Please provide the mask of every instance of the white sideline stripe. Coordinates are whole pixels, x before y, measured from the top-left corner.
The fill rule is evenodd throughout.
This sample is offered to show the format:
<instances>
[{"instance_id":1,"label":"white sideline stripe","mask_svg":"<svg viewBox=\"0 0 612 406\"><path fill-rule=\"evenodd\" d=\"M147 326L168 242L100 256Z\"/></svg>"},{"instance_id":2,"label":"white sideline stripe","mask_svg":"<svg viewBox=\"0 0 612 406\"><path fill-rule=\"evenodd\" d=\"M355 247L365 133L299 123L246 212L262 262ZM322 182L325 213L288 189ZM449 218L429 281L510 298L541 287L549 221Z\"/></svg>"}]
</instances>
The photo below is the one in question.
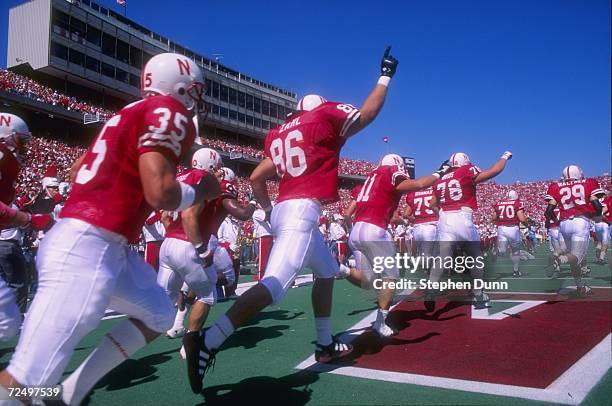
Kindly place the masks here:
<instances>
[{"instance_id":1,"label":"white sideline stripe","mask_svg":"<svg viewBox=\"0 0 612 406\"><path fill-rule=\"evenodd\" d=\"M499 300L491 300L491 302L517 302L521 304L519 304L503 310L499 312L493 314L489 314L489 308L480 309L476 309L472 308L472 319L501 320L510 317L511 314L515 314L519 313L528 309L539 305L546 302L544 301L536 301L528 300L530 301L506 300Z\"/></svg>"},{"instance_id":2,"label":"white sideline stripe","mask_svg":"<svg viewBox=\"0 0 612 406\"><path fill-rule=\"evenodd\" d=\"M580 404L594 387L612 366L612 334L608 334L605 338L554 381L548 387L544 389L457 379L414 374L355 367L337 367L317 363L313 354L295 367L295 369L329 373L373 380L380 380L401 383L495 395L573 405ZM363 328L371 324L376 319L376 310L350 328L341 338L347 338L351 341L363 332ZM530 301L535 307L537 301ZM498 300L503 303L510 300Z\"/></svg>"},{"instance_id":3,"label":"white sideline stripe","mask_svg":"<svg viewBox=\"0 0 612 406\"><path fill-rule=\"evenodd\" d=\"M608 334L601 342L573 365L550 385L546 390L552 390L561 394L570 392L572 397L579 403L583 401L591 390L601 379L612 365L612 334ZM608 362L602 362L602 360L608 360Z\"/></svg>"}]
</instances>

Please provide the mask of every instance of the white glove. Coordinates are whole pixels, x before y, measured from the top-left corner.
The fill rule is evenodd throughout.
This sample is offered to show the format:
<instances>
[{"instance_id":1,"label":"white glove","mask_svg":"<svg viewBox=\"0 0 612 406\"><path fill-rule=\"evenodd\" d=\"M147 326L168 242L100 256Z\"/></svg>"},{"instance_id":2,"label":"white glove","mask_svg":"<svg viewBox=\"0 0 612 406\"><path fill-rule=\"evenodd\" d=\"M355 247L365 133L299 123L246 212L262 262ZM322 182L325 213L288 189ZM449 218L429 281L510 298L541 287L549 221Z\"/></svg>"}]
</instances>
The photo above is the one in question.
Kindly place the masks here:
<instances>
[{"instance_id":1,"label":"white glove","mask_svg":"<svg viewBox=\"0 0 612 406\"><path fill-rule=\"evenodd\" d=\"M503 159L508 160L512 158L513 155L512 152L508 151L506 151L502 154L501 159Z\"/></svg>"}]
</instances>

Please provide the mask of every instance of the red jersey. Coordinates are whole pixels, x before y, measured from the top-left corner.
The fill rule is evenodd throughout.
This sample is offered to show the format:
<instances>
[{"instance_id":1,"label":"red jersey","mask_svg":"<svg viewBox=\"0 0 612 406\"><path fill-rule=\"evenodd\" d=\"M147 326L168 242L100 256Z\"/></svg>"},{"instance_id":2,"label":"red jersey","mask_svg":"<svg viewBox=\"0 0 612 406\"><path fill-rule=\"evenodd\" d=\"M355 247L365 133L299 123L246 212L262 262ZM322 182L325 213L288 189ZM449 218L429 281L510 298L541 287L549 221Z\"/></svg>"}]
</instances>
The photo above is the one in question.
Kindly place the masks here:
<instances>
[{"instance_id":1,"label":"red jersey","mask_svg":"<svg viewBox=\"0 0 612 406\"><path fill-rule=\"evenodd\" d=\"M0 201L9 206L15 198L15 186L20 169L20 165L19 163L11 151L2 143L0 143Z\"/></svg>"},{"instance_id":2,"label":"red jersey","mask_svg":"<svg viewBox=\"0 0 612 406\"><path fill-rule=\"evenodd\" d=\"M228 214L222 204L223 200L227 198L237 199L237 193L232 183L223 180L220 184L221 192L220 196L214 200L206 203L198 218L198 224L201 237L204 244L207 245L211 235L216 235L219 227ZM180 213L170 224L165 234L166 238L173 238L185 241L190 241L184 230ZM177 180L191 185L197 184L207 173L206 171L192 168L177 176Z\"/></svg>"},{"instance_id":3,"label":"red jersey","mask_svg":"<svg viewBox=\"0 0 612 406\"><path fill-rule=\"evenodd\" d=\"M397 191L396 187L400 182L409 178L407 174L398 167L399 166L380 166L371 172L364 184L357 198L357 205L355 215L355 222L366 222L377 226L386 229L390 221L393 214L397 208L402 193Z\"/></svg>"},{"instance_id":4,"label":"red jersey","mask_svg":"<svg viewBox=\"0 0 612 406\"><path fill-rule=\"evenodd\" d=\"M557 202L557 206L560 210L560 215L559 219L562 220L581 215L588 217L594 216L595 210L590 201L592 195L603 192L595 179L589 178L578 180L564 180L552 183L549 185L547 193Z\"/></svg>"},{"instance_id":5,"label":"red jersey","mask_svg":"<svg viewBox=\"0 0 612 406\"><path fill-rule=\"evenodd\" d=\"M468 207L473 210L477 210L476 189L476 185L474 181L476 177L481 171L479 168L472 164L468 164L454 169L435 182L433 186L434 192L437 198L440 209L447 211L459 210L463 207Z\"/></svg>"},{"instance_id":6,"label":"red jersey","mask_svg":"<svg viewBox=\"0 0 612 406\"><path fill-rule=\"evenodd\" d=\"M420 224L434 222L438 221L438 216L431 208L431 202L433 198L433 187L428 188L423 190L410 192L406 195L406 204L412 209L412 213L414 217L414 224Z\"/></svg>"},{"instance_id":7,"label":"red jersey","mask_svg":"<svg viewBox=\"0 0 612 406\"><path fill-rule=\"evenodd\" d=\"M524 206L521 200L517 199L518 200L504 200L496 203L493 207L497 215L494 223L498 226L517 226L521 223L518 217L518 210L524 210Z\"/></svg>"},{"instance_id":8,"label":"red jersey","mask_svg":"<svg viewBox=\"0 0 612 406\"><path fill-rule=\"evenodd\" d=\"M603 215L603 219L606 223L611 224L612 224L612 195L604 198L602 202L603 206L607 207L607 213Z\"/></svg>"},{"instance_id":9,"label":"red jersey","mask_svg":"<svg viewBox=\"0 0 612 406\"><path fill-rule=\"evenodd\" d=\"M293 116L284 124L270 131L265 139L265 152L267 157L271 158L276 167L277 173L280 179L278 202L291 199L310 198L317 199L323 203L338 201L338 175L339 153L346 140L345 135L351 125L359 119L360 114L359 110L351 105L331 102L326 102L311 111L302 111Z\"/></svg>"},{"instance_id":10,"label":"red jersey","mask_svg":"<svg viewBox=\"0 0 612 406\"><path fill-rule=\"evenodd\" d=\"M62 217L79 219L91 224L114 232L124 236L131 242L137 242L142 227L153 208L145 201L138 165L140 155L149 152L157 152L162 154L175 164L191 149L196 133L191 113L187 111L183 104L169 96L152 96L126 106L107 122L85 154L83 161L80 165L69 197L61 213Z\"/></svg>"}]
</instances>

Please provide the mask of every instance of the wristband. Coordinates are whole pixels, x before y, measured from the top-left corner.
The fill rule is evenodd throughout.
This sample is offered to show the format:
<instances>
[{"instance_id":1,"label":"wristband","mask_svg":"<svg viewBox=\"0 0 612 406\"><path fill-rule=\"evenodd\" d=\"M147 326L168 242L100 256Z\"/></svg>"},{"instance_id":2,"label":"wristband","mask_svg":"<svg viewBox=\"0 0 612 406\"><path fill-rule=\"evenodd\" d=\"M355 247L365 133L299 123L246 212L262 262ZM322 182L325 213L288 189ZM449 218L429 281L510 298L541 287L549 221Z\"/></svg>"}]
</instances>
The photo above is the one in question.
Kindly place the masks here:
<instances>
[{"instance_id":1,"label":"wristband","mask_svg":"<svg viewBox=\"0 0 612 406\"><path fill-rule=\"evenodd\" d=\"M436 177L438 179L442 178L441 177L441 174L437 172L434 172L432 175Z\"/></svg>"},{"instance_id":2,"label":"wristband","mask_svg":"<svg viewBox=\"0 0 612 406\"><path fill-rule=\"evenodd\" d=\"M181 190L181 200L178 207L174 210L179 212L184 210L192 206L195 200L196 193L195 189L191 186L182 182L178 182Z\"/></svg>"},{"instance_id":3,"label":"wristband","mask_svg":"<svg viewBox=\"0 0 612 406\"><path fill-rule=\"evenodd\" d=\"M391 77L387 76L380 76L377 82L377 84L382 85L386 87L388 87L390 83L391 79Z\"/></svg>"}]
</instances>

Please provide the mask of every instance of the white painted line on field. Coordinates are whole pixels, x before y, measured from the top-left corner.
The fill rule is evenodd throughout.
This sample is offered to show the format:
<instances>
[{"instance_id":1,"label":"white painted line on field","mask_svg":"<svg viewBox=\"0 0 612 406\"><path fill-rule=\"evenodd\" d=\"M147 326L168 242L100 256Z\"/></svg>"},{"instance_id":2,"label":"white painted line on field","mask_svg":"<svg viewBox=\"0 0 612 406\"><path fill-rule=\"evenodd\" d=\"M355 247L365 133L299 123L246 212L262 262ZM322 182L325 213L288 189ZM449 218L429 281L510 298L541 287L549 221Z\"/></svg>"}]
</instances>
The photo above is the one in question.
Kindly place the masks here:
<instances>
[{"instance_id":1,"label":"white painted line on field","mask_svg":"<svg viewBox=\"0 0 612 406\"><path fill-rule=\"evenodd\" d=\"M312 371L329 373L366 379L401 383L495 395L565 404L577 405L581 403L592 389L596 385L612 366L612 334L611 333L546 388L544 389L448 378L406 373L386 371L367 368L318 364L314 358L314 354L310 356L294 368L301 370L308 369ZM346 331L351 334L341 336L345 342L350 342L375 320L376 316L375 310ZM536 301L528 301L524 310L544 302ZM506 302L510 300L495 300L493 301Z\"/></svg>"}]
</instances>

